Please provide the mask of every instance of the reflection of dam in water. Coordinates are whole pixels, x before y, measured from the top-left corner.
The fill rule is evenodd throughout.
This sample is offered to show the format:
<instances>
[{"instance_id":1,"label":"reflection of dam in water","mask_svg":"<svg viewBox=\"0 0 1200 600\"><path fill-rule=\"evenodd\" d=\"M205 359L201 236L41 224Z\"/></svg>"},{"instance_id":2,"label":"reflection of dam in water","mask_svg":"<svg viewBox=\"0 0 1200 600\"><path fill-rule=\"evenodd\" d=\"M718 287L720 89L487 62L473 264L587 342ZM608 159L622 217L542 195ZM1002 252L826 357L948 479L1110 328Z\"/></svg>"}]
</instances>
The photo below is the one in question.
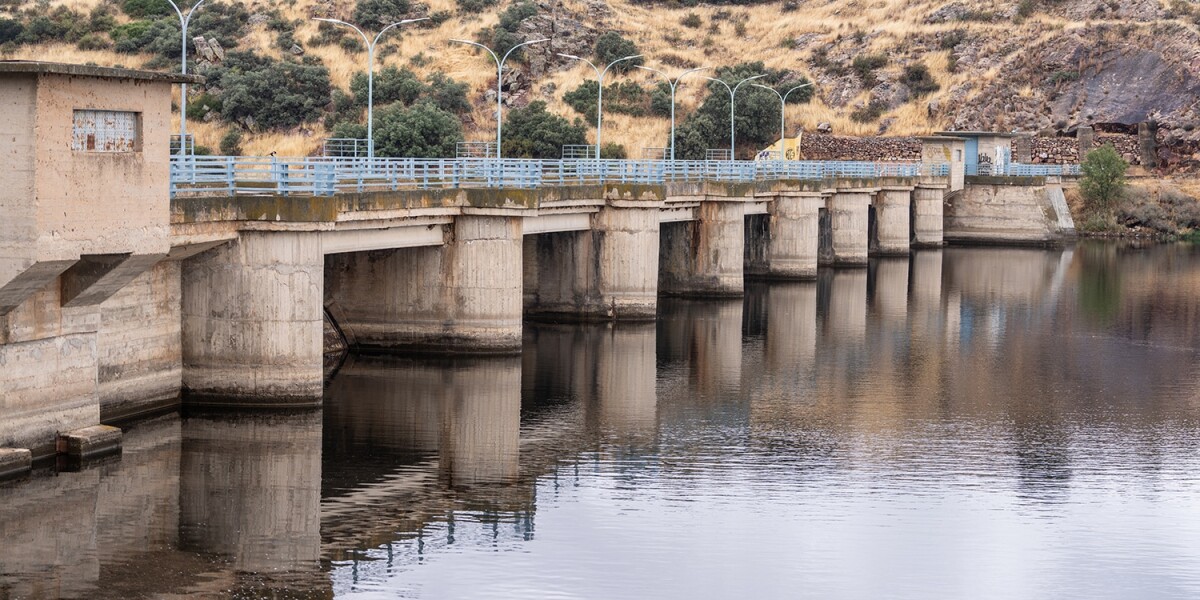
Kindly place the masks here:
<instances>
[{"instance_id":1,"label":"reflection of dam in water","mask_svg":"<svg viewBox=\"0 0 1200 600\"><path fill-rule=\"evenodd\" d=\"M541 512L560 503L554 490L572 487L587 473L608 473L621 484L687 482L712 461L750 461L827 472L849 464L900 467L920 474L932 468L922 449L954 456L960 469L1014 474L1018 494L1061 502L1080 465L1112 455L1079 445L1102 434L1122 437L1121 451L1147 472L1170 468L1177 444L1146 433L1170 428L1194 406L1195 347L1200 326L1200 265L1168 250L1136 252L1105 245L1060 250L970 249L917 252L908 260L874 260L867 269L826 271L813 283L748 284L744 301L663 300L656 325L527 323L522 357L423 359L350 355L327 384L324 410L291 414L209 413L160 418L130 428L122 458L75 473L45 474L0 488L0 597L122 597L169 593L332 596L364 580L386 580L430 556L463 547L513 549L538 538ZM985 449L963 446L973 431L987 440ZM170 569L171 577L156 576L146 563ZM710 456L714 438L730 455Z\"/></svg>"}]
</instances>

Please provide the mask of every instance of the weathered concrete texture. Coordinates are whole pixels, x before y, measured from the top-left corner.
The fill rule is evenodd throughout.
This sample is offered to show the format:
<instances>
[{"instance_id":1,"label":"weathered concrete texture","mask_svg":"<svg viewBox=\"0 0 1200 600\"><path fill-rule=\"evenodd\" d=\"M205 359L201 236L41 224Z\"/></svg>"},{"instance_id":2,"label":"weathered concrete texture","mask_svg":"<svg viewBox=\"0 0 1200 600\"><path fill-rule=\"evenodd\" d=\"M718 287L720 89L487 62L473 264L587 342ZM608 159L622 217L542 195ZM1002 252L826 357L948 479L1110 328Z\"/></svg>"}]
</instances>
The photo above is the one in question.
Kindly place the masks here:
<instances>
[{"instance_id":1,"label":"weathered concrete texture","mask_svg":"<svg viewBox=\"0 0 1200 600\"><path fill-rule=\"evenodd\" d=\"M106 301L140 275L148 270L167 256L163 254L137 255L124 254L110 255L85 255L62 275L61 279L63 290L62 300L65 306L89 306L99 304Z\"/></svg>"},{"instance_id":2,"label":"weathered concrete texture","mask_svg":"<svg viewBox=\"0 0 1200 600\"><path fill-rule=\"evenodd\" d=\"M32 454L28 449L20 448L0 448L0 481L24 475L30 471L32 464Z\"/></svg>"},{"instance_id":3,"label":"weathered concrete texture","mask_svg":"<svg viewBox=\"0 0 1200 600\"><path fill-rule=\"evenodd\" d=\"M472 354L513 353L520 351L522 308L522 242L521 219L512 217L464 215L456 218L452 238L442 247L435 247L330 255L325 263L326 290L325 303L352 347L370 351L423 351Z\"/></svg>"},{"instance_id":4,"label":"weathered concrete texture","mask_svg":"<svg viewBox=\"0 0 1200 600\"><path fill-rule=\"evenodd\" d=\"M873 225L869 242L871 254L890 256L906 256L910 251L912 191L907 189L883 189L875 195L873 204L874 214Z\"/></svg>"},{"instance_id":5,"label":"weathered concrete texture","mask_svg":"<svg viewBox=\"0 0 1200 600\"><path fill-rule=\"evenodd\" d=\"M25 266L16 266L16 259L8 266L12 267L9 279L5 279L0 273L0 282L4 282L0 289L0 316L7 315L39 291L57 280L61 274L75 264L76 260L44 261Z\"/></svg>"},{"instance_id":6,"label":"weathered concrete texture","mask_svg":"<svg viewBox=\"0 0 1200 600\"><path fill-rule=\"evenodd\" d=\"M840 191L827 199L827 206L832 234L832 263L836 266L866 266L868 257L869 208L872 197L871 191Z\"/></svg>"},{"instance_id":7,"label":"weathered concrete texture","mask_svg":"<svg viewBox=\"0 0 1200 600\"><path fill-rule=\"evenodd\" d=\"M739 296L743 293L744 243L744 204L740 202L728 202L705 200L697 210L698 220L662 226L660 236L659 289L663 294L681 296Z\"/></svg>"},{"instance_id":8,"label":"weathered concrete texture","mask_svg":"<svg viewBox=\"0 0 1200 600\"><path fill-rule=\"evenodd\" d=\"M184 402L193 404L319 406L322 395L323 272L324 262L318 237L311 234L243 232L238 240L185 261L182 270L183 368Z\"/></svg>"},{"instance_id":9,"label":"weathered concrete texture","mask_svg":"<svg viewBox=\"0 0 1200 600\"><path fill-rule=\"evenodd\" d=\"M182 425L182 456L180 470L180 549L213 554L228 558L237 571L268 573L283 571L307 572L319 570L320 546L320 502L322 419L319 410L281 413L247 413L232 415L195 415L185 418Z\"/></svg>"},{"instance_id":10,"label":"weathered concrete texture","mask_svg":"<svg viewBox=\"0 0 1200 600\"><path fill-rule=\"evenodd\" d=\"M945 239L952 242L979 243L1040 244L1059 243L1074 231L1068 214L1060 221L1060 212L1065 201L1056 209L1049 187L1040 179L1032 179L1027 182L1012 182L995 178L977 178L951 199L944 218ZM1062 223L1071 223L1071 230L1064 230Z\"/></svg>"},{"instance_id":11,"label":"weathered concrete texture","mask_svg":"<svg viewBox=\"0 0 1200 600\"><path fill-rule=\"evenodd\" d=\"M525 309L528 314L557 317L614 320L654 320L657 309L659 250L659 218L657 209L644 209L605 207L591 217L592 230L587 231L555 233L526 236L524 242Z\"/></svg>"},{"instance_id":12,"label":"weathered concrete texture","mask_svg":"<svg viewBox=\"0 0 1200 600\"><path fill-rule=\"evenodd\" d=\"M944 244L944 232L943 228L944 212L944 187L936 186L919 186L913 191L912 204L912 246L925 248L940 247Z\"/></svg>"},{"instance_id":13,"label":"weathered concrete texture","mask_svg":"<svg viewBox=\"0 0 1200 600\"><path fill-rule=\"evenodd\" d=\"M98 385L101 418L103 422L120 420L177 406L182 381L181 312L181 264L176 261L164 261L138 277L100 306Z\"/></svg>"},{"instance_id":14,"label":"weathered concrete texture","mask_svg":"<svg viewBox=\"0 0 1200 600\"><path fill-rule=\"evenodd\" d=\"M819 212L824 203L824 198L819 192L794 194L782 193L774 198L765 219L765 227L753 228L753 219L747 217L746 242L747 250L746 275L781 280L802 280L815 278L818 264Z\"/></svg>"},{"instance_id":15,"label":"weathered concrete texture","mask_svg":"<svg viewBox=\"0 0 1200 600\"><path fill-rule=\"evenodd\" d=\"M103 425L96 425L82 428L60 433L57 439L57 453L84 460L118 452L121 448L122 430L115 427Z\"/></svg>"},{"instance_id":16,"label":"weathered concrete texture","mask_svg":"<svg viewBox=\"0 0 1200 600\"><path fill-rule=\"evenodd\" d=\"M96 308L73 309L61 307L59 285L50 284L10 313L0 317L0 396L0 447L30 448L37 458L55 453L55 438L58 432L94 425L100 421L96 385L97 337L99 314Z\"/></svg>"}]
</instances>

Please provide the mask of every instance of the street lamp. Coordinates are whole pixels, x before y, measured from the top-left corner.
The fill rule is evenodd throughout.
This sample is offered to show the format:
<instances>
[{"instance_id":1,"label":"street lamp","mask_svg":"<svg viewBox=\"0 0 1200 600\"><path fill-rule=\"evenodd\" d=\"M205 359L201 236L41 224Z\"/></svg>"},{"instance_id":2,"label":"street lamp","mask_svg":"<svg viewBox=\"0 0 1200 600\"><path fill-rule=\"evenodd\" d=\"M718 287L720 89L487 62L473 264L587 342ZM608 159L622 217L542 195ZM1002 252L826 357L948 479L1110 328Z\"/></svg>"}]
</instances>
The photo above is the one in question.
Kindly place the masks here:
<instances>
[{"instance_id":1,"label":"street lamp","mask_svg":"<svg viewBox=\"0 0 1200 600\"><path fill-rule=\"evenodd\" d=\"M600 160L601 154L602 101L604 85L604 77L611 68L618 63L644 57L641 54L628 56L617 59L610 63L601 71L596 65L586 58L570 54L558 53L559 56L570 59L581 61L587 64L596 72L598 83L597 118L596 127L596 151L595 158Z\"/></svg>"},{"instance_id":2,"label":"street lamp","mask_svg":"<svg viewBox=\"0 0 1200 600\"><path fill-rule=\"evenodd\" d=\"M767 76L765 73L758 75L743 79L731 88L725 81L719 79L708 77L702 77L713 82L719 83L725 87L729 93L730 97L730 160L735 160L735 142L736 138L735 127L735 96L738 89L744 84Z\"/></svg>"},{"instance_id":3,"label":"street lamp","mask_svg":"<svg viewBox=\"0 0 1200 600\"><path fill-rule=\"evenodd\" d=\"M181 26L181 75L187 75L187 32L191 17L205 0L200 0L189 9L186 14L181 10L174 0L167 0L177 13ZM181 121L179 154L183 157L186 153L186 132L187 86L186 82L181 82L181 98L180 107Z\"/></svg>"},{"instance_id":4,"label":"street lamp","mask_svg":"<svg viewBox=\"0 0 1200 600\"><path fill-rule=\"evenodd\" d=\"M367 118L368 158L374 158L373 123L373 72L374 50L384 33L393 28L402 25L427 20L427 17L412 19L407 19L389 24L378 32L372 41L359 27L344 21L328 18L313 18L313 20L351 27L362 37L368 48L368 114Z\"/></svg>"},{"instance_id":5,"label":"street lamp","mask_svg":"<svg viewBox=\"0 0 1200 600\"><path fill-rule=\"evenodd\" d=\"M752 84L753 86L769 90L778 96L781 102L781 125L780 148L780 160L784 160L785 154L785 110L787 97L793 92L800 89L812 86L812 81L792 88L785 93L781 95L778 91L771 87L758 84Z\"/></svg>"},{"instance_id":6,"label":"street lamp","mask_svg":"<svg viewBox=\"0 0 1200 600\"><path fill-rule=\"evenodd\" d=\"M677 86L683 78L689 74L710 68L708 67L700 67L687 70L682 73L672 81L664 72L639 65L637 68L655 73L661 76L668 82L671 92L671 121L670 144L670 160L675 161L675 99Z\"/></svg>"},{"instance_id":7,"label":"street lamp","mask_svg":"<svg viewBox=\"0 0 1200 600\"><path fill-rule=\"evenodd\" d=\"M497 65L497 87L496 92L497 98L496 119L497 123L496 144L496 158L502 158L501 144L502 140L502 70L504 64L512 53L523 46L550 41L548 37L524 42L513 47L506 52L502 58L489 48L476 42L459 39L452 39L448 41L475 46L484 50L493 58Z\"/></svg>"}]
</instances>

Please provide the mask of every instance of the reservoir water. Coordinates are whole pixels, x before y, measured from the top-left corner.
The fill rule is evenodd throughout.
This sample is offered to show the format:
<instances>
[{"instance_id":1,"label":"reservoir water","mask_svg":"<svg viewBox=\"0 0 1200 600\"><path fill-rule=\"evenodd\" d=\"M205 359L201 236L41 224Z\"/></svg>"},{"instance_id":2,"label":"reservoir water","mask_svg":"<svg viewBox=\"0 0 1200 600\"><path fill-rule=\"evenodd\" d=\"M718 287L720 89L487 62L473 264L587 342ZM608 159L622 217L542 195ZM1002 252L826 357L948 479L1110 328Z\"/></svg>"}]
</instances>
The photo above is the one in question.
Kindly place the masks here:
<instances>
[{"instance_id":1,"label":"reservoir water","mask_svg":"<svg viewBox=\"0 0 1200 600\"><path fill-rule=\"evenodd\" d=\"M167 415L130 426L122 457L69 473L43 469L24 481L0 484L0 598L572 598L900 598L1200 598L1200 252L1191 246L1086 243L1064 249L953 249L916 252L910 259L873 260L868 269L823 271L815 283L750 283L743 301L662 300L657 323L634 325L526 323L524 353L518 357L455 359L349 356L331 369L322 411Z\"/></svg>"}]
</instances>

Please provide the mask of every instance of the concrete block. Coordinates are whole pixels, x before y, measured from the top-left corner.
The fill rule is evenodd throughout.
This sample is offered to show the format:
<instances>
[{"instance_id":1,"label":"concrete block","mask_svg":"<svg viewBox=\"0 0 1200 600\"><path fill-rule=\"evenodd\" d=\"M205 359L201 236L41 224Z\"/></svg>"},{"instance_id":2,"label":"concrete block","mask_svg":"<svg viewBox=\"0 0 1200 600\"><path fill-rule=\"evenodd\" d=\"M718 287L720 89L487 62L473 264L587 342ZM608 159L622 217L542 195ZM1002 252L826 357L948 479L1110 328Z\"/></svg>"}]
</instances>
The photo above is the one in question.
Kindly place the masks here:
<instances>
[{"instance_id":1,"label":"concrete block","mask_svg":"<svg viewBox=\"0 0 1200 600\"><path fill-rule=\"evenodd\" d=\"M912 191L907 189L884 189L877 194L874 201L874 220L870 248L871 254L900 256L908 254L910 249L910 228Z\"/></svg>"},{"instance_id":2,"label":"concrete block","mask_svg":"<svg viewBox=\"0 0 1200 600\"><path fill-rule=\"evenodd\" d=\"M32 464L32 454L30 450L21 448L0 448L0 480L10 479L24 475L30 471Z\"/></svg>"},{"instance_id":3,"label":"concrete block","mask_svg":"<svg viewBox=\"0 0 1200 600\"><path fill-rule=\"evenodd\" d=\"M742 295L744 290L745 238L744 203L736 201L705 200L697 210L698 220L661 227L659 288L662 293L670 295L704 297L726 297Z\"/></svg>"},{"instance_id":4,"label":"concrete block","mask_svg":"<svg viewBox=\"0 0 1200 600\"><path fill-rule=\"evenodd\" d=\"M913 235L912 244L917 247L941 247L944 242L944 189L940 187L917 187L913 193Z\"/></svg>"},{"instance_id":5,"label":"concrete block","mask_svg":"<svg viewBox=\"0 0 1200 600\"><path fill-rule=\"evenodd\" d=\"M865 191L840 191L827 199L827 206L832 234L833 265L838 266L866 266L868 257L869 219L869 210L872 194Z\"/></svg>"},{"instance_id":6,"label":"concrete block","mask_svg":"<svg viewBox=\"0 0 1200 600\"><path fill-rule=\"evenodd\" d=\"M62 454L81 459L86 459L119 452L121 448L122 430L118 428L104 425L97 425L58 434L57 451Z\"/></svg>"}]
</instances>

